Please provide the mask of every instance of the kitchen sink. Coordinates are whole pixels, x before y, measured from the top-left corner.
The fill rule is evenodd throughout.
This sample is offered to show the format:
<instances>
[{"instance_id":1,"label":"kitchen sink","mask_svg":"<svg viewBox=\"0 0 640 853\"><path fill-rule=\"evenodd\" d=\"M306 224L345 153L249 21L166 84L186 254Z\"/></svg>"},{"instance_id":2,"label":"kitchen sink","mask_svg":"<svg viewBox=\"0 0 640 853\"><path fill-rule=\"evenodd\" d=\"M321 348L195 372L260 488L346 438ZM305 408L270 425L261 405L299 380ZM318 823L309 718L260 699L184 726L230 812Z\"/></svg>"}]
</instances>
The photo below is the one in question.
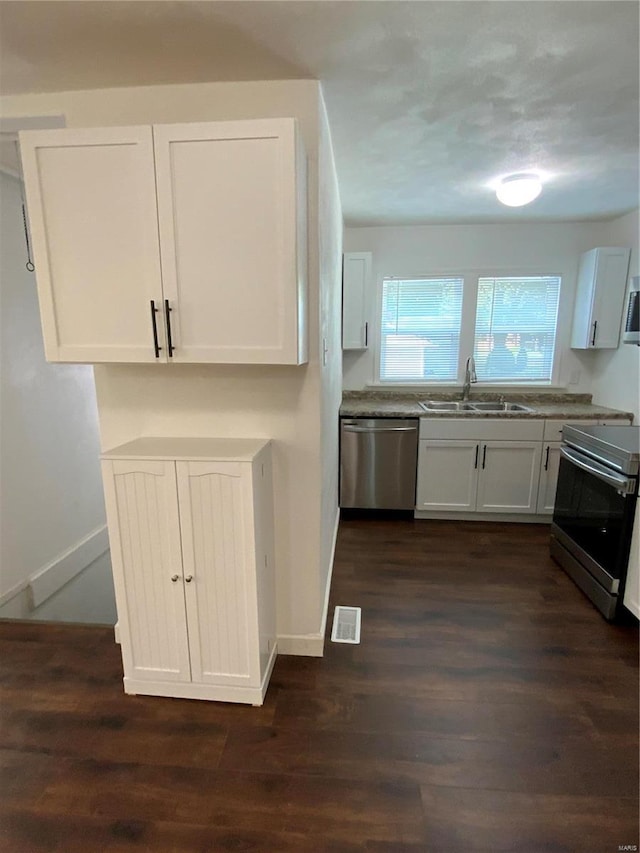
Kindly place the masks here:
<instances>
[{"instance_id":1,"label":"kitchen sink","mask_svg":"<svg viewBox=\"0 0 640 853\"><path fill-rule=\"evenodd\" d=\"M425 401L420 402L420 406L427 411L436 411L451 412L464 411L473 412L473 406L471 403L464 401Z\"/></svg>"},{"instance_id":2,"label":"kitchen sink","mask_svg":"<svg viewBox=\"0 0 640 853\"><path fill-rule=\"evenodd\" d=\"M532 412L531 408L518 403L494 401L490 402L448 401L440 401L429 400L418 403L425 411L442 412L463 412L471 414L475 412Z\"/></svg>"},{"instance_id":3,"label":"kitchen sink","mask_svg":"<svg viewBox=\"0 0 640 853\"><path fill-rule=\"evenodd\" d=\"M477 411L492 412L529 412L533 411L531 408L517 403L495 401L497 402L477 402L472 404L472 408Z\"/></svg>"}]
</instances>

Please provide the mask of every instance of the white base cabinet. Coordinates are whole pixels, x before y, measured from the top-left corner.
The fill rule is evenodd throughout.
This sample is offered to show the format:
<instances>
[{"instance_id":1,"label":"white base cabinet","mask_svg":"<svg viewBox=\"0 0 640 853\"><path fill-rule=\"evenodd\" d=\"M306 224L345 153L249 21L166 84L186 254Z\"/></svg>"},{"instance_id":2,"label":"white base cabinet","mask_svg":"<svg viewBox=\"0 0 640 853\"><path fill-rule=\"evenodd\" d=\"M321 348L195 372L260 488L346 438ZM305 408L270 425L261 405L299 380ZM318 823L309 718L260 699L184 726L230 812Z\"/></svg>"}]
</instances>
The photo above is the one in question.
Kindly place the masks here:
<instances>
[{"instance_id":1,"label":"white base cabinet","mask_svg":"<svg viewBox=\"0 0 640 853\"><path fill-rule=\"evenodd\" d=\"M475 439L467 440L432 439L419 441L419 449L416 508L420 510L447 511L474 511L476 506L477 486L477 469L479 445Z\"/></svg>"},{"instance_id":2,"label":"white base cabinet","mask_svg":"<svg viewBox=\"0 0 640 853\"><path fill-rule=\"evenodd\" d=\"M553 512L559 467L562 430L565 425L628 425L627 419L570 421L533 419L465 419L421 418L416 495L416 517L447 518L488 518L502 520L528 520L545 521L530 516L550 516Z\"/></svg>"},{"instance_id":3,"label":"white base cabinet","mask_svg":"<svg viewBox=\"0 0 640 853\"><path fill-rule=\"evenodd\" d=\"M536 508L540 461L540 441L494 441L475 438L468 440L425 439L419 442L419 453L416 509L422 511L509 513L536 513Z\"/></svg>"},{"instance_id":4,"label":"white base cabinet","mask_svg":"<svg viewBox=\"0 0 640 853\"><path fill-rule=\"evenodd\" d=\"M538 494L537 513L542 515L546 514L553 515L559 468L561 442L548 442L543 447L540 476L540 481Z\"/></svg>"},{"instance_id":5,"label":"white base cabinet","mask_svg":"<svg viewBox=\"0 0 640 853\"><path fill-rule=\"evenodd\" d=\"M481 460L479 470L476 508L477 512L509 513L535 513L537 506L541 446L539 441L489 441L483 443Z\"/></svg>"},{"instance_id":6,"label":"white base cabinet","mask_svg":"<svg viewBox=\"0 0 640 853\"><path fill-rule=\"evenodd\" d=\"M272 483L270 443L263 440L229 439L140 438L104 454L102 463L126 693L155 695L262 704L276 656Z\"/></svg>"}]
</instances>

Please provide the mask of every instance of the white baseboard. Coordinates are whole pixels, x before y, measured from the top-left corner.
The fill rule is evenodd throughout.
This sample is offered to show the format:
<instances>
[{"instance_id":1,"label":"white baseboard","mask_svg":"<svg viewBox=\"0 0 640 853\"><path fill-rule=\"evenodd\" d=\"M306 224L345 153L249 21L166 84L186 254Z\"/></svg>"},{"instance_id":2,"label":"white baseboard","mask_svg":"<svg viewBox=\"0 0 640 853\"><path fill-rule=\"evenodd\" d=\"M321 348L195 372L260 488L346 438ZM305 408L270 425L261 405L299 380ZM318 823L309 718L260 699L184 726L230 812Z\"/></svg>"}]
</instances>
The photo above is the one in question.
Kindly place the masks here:
<instances>
[{"instance_id":1,"label":"white baseboard","mask_svg":"<svg viewBox=\"0 0 640 853\"><path fill-rule=\"evenodd\" d=\"M119 622L116 622L114 626L114 637L115 643L119 645L121 644L120 633Z\"/></svg>"},{"instance_id":2,"label":"white baseboard","mask_svg":"<svg viewBox=\"0 0 640 853\"><path fill-rule=\"evenodd\" d=\"M328 567L320 629L317 633L302 635L285 635L279 634L277 639L278 645L278 654L285 655L322 657L324 652L324 642L333 570L335 558L335 552L340 516L340 511L338 507L334 527L330 563Z\"/></svg>"},{"instance_id":3,"label":"white baseboard","mask_svg":"<svg viewBox=\"0 0 640 853\"><path fill-rule=\"evenodd\" d=\"M106 525L102 525L51 562L30 576L28 582L31 610L36 608L108 550L109 546L107 529Z\"/></svg>"},{"instance_id":4,"label":"white baseboard","mask_svg":"<svg viewBox=\"0 0 640 853\"><path fill-rule=\"evenodd\" d=\"M414 510L414 518L418 520L438 520L471 521L481 522L490 521L513 523L520 523L551 524L552 516L549 514L542 515L521 513L457 512Z\"/></svg>"},{"instance_id":5,"label":"white baseboard","mask_svg":"<svg viewBox=\"0 0 640 853\"><path fill-rule=\"evenodd\" d=\"M340 518L340 508L337 507L333 534L330 561L328 569L326 582L320 633L323 638L325 636L331 585L335 558L335 554Z\"/></svg>"},{"instance_id":6,"label":"white baseboard","mask_svg":"<svg viewBox=\"0 0 640 853\"><path fill-rule=\"evenodd\" d=\"M2 607L22 593L25 592L29 584L29 579L22 580L0 596L0 607Z\"/></svg>"},{"instance_id":7,"label":"white baseboard","mask_svg":"<svg viewBox=\"0 0 640 853\"><path fill-rule=\"evenodd\" d=\"M314 657L322 657L324 649L324 635L319 633L303 635L285 635L279 634L277 638L278 648L279 655L309 656Z\"/></svg>"}]
</instances>

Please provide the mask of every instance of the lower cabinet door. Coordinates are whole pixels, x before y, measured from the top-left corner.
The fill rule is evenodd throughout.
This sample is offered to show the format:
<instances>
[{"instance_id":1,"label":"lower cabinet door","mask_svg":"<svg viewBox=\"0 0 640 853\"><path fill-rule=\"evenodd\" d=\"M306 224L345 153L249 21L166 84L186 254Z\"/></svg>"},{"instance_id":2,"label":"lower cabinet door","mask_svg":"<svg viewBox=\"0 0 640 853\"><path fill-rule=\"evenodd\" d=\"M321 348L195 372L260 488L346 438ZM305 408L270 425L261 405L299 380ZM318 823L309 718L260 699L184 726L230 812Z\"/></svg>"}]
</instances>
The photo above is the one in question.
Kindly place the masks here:
<instances>
[{"instance_id":1,"label":"lower cabinet door","mask_svg":"<svg viewBox=\"0 0 640 853\"><path fill-rule=\"evenodd\" d=\"M561 442L551 442L543 445L543 453L538 494L538 499L537 512L540 514L553 514L559 467Z\"/></svg>"},{"instance_id":2,"label":"lower cabinet door","mask_svg":"<svg viewBox=\"0 0 640 853\"><path fill-rule=\"evenodd\" d=\"M476 509L480 512L509 513L536 513L541 454L541 441L484 441L481 446L481 456Z\"/></svg>"},{"instance_id":3,"label":"lower cabinet door","mask_svg":"<svg viewBox=\"0 0 640 853\"><path fill-rule=\"evenodd\" d=\"M194 682L244 686L260 686L259 667L255 567L255 543L253 531L251 465L243 463L220 461L176 462L178 483L185 580L185 595L188 617L192 677Z\"/></svg>"},{"instance_id":4,"label":"lower cabinet door","mask_svg":"<svg viewBox=\"0 0 640 853\"><path fill-rule=\"evenodd\" d=\"M162 682L187 682L191 680L183 578L175 463L170 461L128 460L103 461L103 471L113 571L118 610L125 678Z\"/></svg>"},{"instance_id":5,"label":"lower cabinet door","mask_svg":"<svg viewBox=\"0 0 640 853\"><path fill-rule=\"evenodd\" d=\"M474 511L476 506L479 443L475 440L420 440L419 447L416 510Z\"/></svg>"}]
</instances>

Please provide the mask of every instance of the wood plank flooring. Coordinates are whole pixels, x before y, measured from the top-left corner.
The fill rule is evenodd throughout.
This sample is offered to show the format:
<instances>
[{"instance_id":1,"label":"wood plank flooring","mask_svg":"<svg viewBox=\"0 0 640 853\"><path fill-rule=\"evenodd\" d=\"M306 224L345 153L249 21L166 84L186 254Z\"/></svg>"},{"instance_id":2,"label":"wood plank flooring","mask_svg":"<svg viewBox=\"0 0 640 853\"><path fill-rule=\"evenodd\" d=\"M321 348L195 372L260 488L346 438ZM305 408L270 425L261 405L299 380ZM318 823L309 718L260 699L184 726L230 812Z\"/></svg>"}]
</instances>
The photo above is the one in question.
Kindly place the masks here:
<instances>
[{"instance_id":1,"label":"wood plank flooring","mask_svg":"<svg viewBox=\"0 0 640 853\"><path fill-rule=\"evenodd\" d=\"M119 650L107 628L3 622L0 626L0 850L15 853L84 853L250 851L257 853L460 853L477 850L486 853L605 853L638 844L638 627L609 625L548 556L548 527L394 520L342 520L330 603L363 607L361 646L327 644L325 659L279 657L263 708L123 695Z\"/></svg>"}]
</instances>

